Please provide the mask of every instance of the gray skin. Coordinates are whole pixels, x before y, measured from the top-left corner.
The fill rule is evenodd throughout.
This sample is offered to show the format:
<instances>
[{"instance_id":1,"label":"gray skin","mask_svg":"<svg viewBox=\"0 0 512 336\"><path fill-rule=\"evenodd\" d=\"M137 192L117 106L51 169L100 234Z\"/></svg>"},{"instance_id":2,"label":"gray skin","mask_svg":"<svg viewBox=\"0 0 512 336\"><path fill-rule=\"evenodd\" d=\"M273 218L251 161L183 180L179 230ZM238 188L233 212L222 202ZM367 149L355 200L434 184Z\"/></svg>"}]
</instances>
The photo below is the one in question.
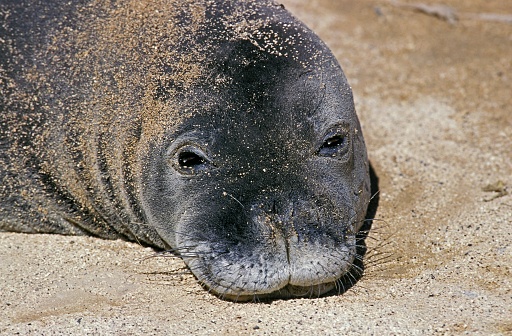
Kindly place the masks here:
<instances>
[{"instance_id":1,"label":"gray skin","mask_svg":"<svg viewBox=\"0 0 512 336\"><path fill-rule=\"evenodd\" d=\"M0 230L21 232L90 235L111 239L122 238L173 251L181 256L198 280L213 293L230 300L321 295L336 287L358 258L356 236L364 220L370 197L369 167L362 133L354 108L352 92L336 59L318 37L279 5L271 1L150 1L141 6L138 1L120 0L115 2L65 1L6 0L0 3L0 73Z\"/></svg>"}]
</instances>

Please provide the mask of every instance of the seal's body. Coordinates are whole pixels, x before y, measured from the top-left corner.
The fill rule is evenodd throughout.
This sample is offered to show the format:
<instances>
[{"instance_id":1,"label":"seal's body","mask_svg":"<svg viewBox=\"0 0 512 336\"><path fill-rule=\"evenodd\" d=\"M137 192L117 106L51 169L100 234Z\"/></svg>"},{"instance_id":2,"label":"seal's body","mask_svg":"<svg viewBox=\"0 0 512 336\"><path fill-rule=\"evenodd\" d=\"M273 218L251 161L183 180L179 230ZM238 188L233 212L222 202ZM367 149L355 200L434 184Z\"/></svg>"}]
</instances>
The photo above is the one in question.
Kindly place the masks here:
<instances>
[{"instance_id":1,"label":"seal's body","mask_svg":"<svg viewBox=\"0 0 512 336\"><path fill-rule=\"evenodd\" d=\"M322 294L331 289L353 264L356 252L355 235L364 220L370 193L367 156L349 85L333 55L318 37L273 1L230 1L106 0L59 1L9 0L0 2L0 142L0 229L9 231L72 234L133 240L179 252L196 277L214 292L227 298L241 300L254 297Z\"/></svg>"}]
</instances>

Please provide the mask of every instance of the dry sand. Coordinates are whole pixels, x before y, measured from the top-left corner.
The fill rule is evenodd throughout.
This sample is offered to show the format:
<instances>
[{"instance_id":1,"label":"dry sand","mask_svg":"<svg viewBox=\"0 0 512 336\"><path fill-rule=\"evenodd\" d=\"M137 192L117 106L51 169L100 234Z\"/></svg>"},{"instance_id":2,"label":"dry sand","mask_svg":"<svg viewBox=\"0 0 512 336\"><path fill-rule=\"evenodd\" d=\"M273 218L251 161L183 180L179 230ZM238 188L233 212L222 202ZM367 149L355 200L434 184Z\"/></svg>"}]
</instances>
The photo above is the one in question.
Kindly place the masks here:
<instances>
[{"instance_id":1,"label":"dry sand","mask_svg":"<svg viewBox=\"0 0 512 336\"><path fill-rule=\"evenodd\" d=\"M512 2L504 0L443 0L456 9L459 19L452 23L437 16L382 0L318 0L314 1L282 0L288 9L319 34L337 56L352 86L371 161L379 179L380 201L371 237L366 240L370 250L366 257L366 275L343 296L241 304L222 301L203 290L185 269L181 261L164 258L143 259L153 251L132 243L91 238L0 233L0 334L89 334L93 335L172 334L336 334L512 334L512 24L506 22L506 16L479 16L474 13L512 14Z\"/></svg>"}]
</instances>

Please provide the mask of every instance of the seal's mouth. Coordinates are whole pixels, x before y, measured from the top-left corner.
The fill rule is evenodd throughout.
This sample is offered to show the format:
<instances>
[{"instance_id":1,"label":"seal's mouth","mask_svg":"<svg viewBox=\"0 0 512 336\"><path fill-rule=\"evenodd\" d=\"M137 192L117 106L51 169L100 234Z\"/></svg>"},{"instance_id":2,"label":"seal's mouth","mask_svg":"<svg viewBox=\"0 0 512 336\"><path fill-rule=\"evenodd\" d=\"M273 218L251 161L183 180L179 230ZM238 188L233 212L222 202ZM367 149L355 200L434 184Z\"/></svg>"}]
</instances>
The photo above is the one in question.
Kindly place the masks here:
<instances>
[{"instance_id":1,"label":"seal's mouth","mask_svg":"<svg viewBox=\"0 0 512 336\"><path fill-rule=\"evenodd\" d=\"M309 286L304 286L288 285L276 291L266 294L242 295L225 294L219 295L224 299L231 301L237 302L260 301L264 300L281 299L306 298L313 298L320 297L325 294L330 292L337 287L337 281L327 283Z\"/></svg>"},{"instance_id":2,"label":"seal's mouth","mask_svg":"<svg viewBox=\"0 0 512 336\"><path fill-rule=\"evenodd\" d=\"M183 257L184 261L197 279L208 291L223 299L238 302L269 300L275 299L316 298L332 292L342 293L352 285L346 285L345 279L349 278L349 283L358 276L361 268L354 264L358 262L355 240L351 239L341 244L338 240L337 244L324 240L324 244L315 244L311 242L304 244L295 243L290 251L286 245L275 245L268 241L252 247L248 244L241 244L230 249L211 249L211 245L205 244L201 246L195 245L195 252Z\"/></svg>"}]
</instances>

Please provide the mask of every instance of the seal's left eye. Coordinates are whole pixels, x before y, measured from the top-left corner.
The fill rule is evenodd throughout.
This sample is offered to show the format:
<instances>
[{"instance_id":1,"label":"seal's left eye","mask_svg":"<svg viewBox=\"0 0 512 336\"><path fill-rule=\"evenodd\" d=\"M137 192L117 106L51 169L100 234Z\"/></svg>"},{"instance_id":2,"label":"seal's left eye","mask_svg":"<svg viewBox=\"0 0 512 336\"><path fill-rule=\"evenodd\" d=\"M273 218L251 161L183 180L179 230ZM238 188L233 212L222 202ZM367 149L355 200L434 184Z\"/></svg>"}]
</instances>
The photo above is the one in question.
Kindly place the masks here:
<instances>
[{"instance_id":1,"label":"seal's left eye","mask_svg":"<svg viewBox=\"0 0 512 336\"><path fill-rule=\"evenodd\" d=\"M343 155L348 152L349 146L348 147L349 140L348 133L340 129L339 130L335 130L328 133L325 137L323 142L318 151L319 156L338 157Z\"/></svg>"}]
</instances>

